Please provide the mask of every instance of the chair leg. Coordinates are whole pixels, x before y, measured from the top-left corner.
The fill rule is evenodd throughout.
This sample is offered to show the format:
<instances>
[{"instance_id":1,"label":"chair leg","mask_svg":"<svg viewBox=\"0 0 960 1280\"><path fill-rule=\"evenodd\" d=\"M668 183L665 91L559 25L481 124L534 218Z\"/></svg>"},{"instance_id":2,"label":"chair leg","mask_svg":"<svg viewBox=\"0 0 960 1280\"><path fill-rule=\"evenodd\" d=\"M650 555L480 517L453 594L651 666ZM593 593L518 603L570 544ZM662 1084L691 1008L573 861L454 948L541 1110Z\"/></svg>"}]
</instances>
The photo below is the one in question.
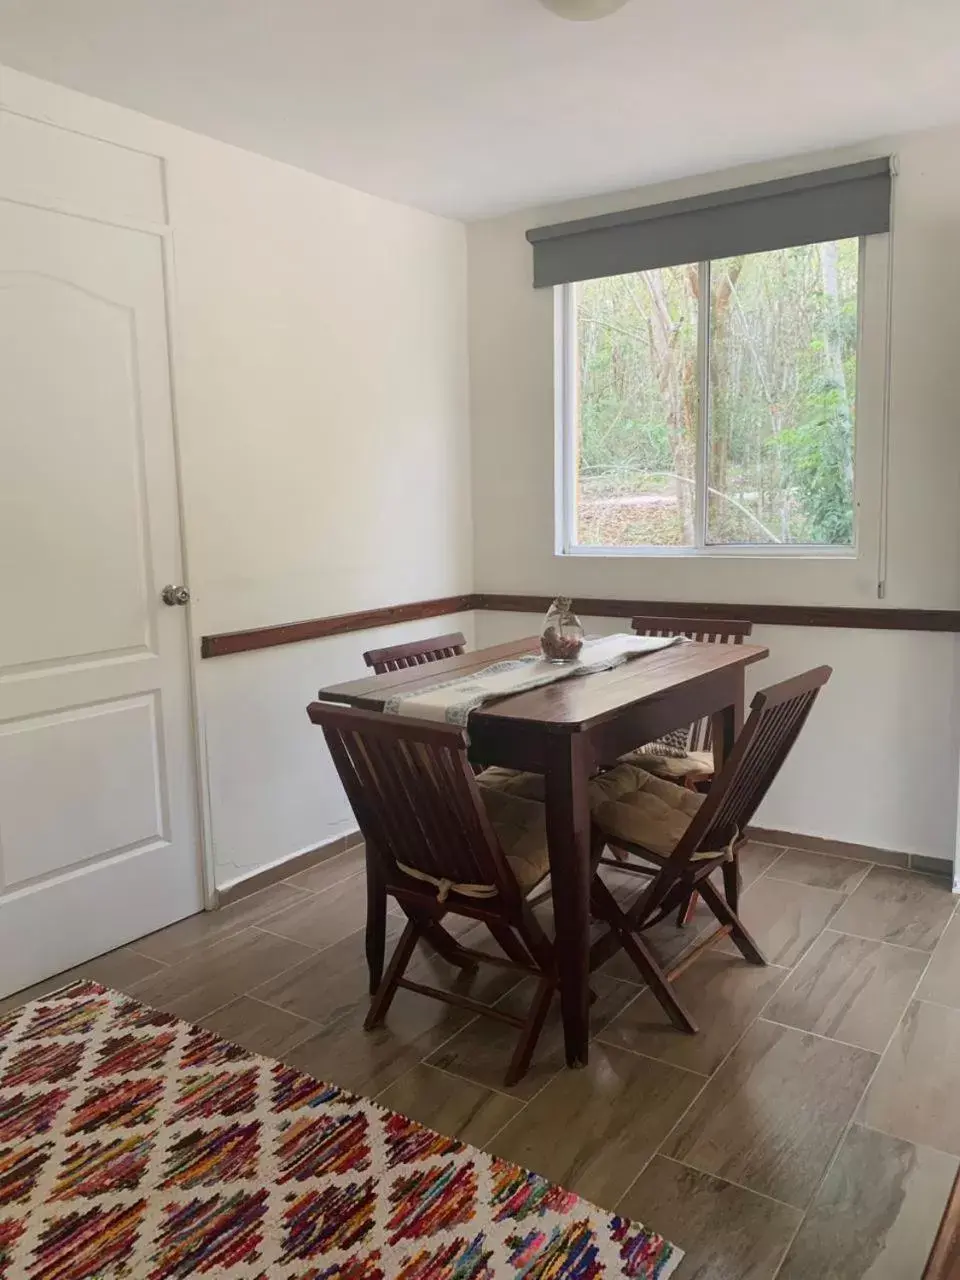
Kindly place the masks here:
<instances>
[{"instance_id":1,"label":"chair leg","mask_svg":"<svg viewBox=\"0 0 960 1280\"><path fill-rule=\"evenodd\" d=\"M757 943L743 924L735 910L728 904L709 880L700 881L700 890L704 900L721 924L730 926L732 940L746 959L752 963L765 966L767 962Z\"/></svg>"},{"instance_id":2,"label":"chair leg","mask_svg":"<svg viewBox=\"0 0 960 1280\"><path fill-rule=\"evenodd\" d=\"M618 931L621 941L627 954L644 977L653 993L675 1027L679 1030L688 1034L697 1034L699 1027L676 995L674 990L644 942L630 931Z\"/></svg>"},{"instance_id":3,"label":"chair leg","mask_svg":"<svg viewBox=\"0 0 960 1280\"><path fill-rule=\"evenodd\" d=\"M526 966L531 966L531 956L520 942L512 929L507 925L500 922L488 921L487 926L490 932L504 953L512 960L519 964Z\"/></svg>"},{"instance_id":4,"label":"chair leg","mask_svg":"<svg viewBox=\"0 0 960 1280\"><path fill-rule=\"evenodd\" d=\"M370 994L374 995L380 986L383 975L385 955L387 895L379 859L368 841L365 852L366 872L367 910L365 941L365 950L368 968Z\"/></svg>"},{"instance_id":5,"label":"chair leg","mask_svg":"<svg viewBox=\"0 0 960 1280\"><path fill-rule=\"evenodd\" d=\"M598 913L615 932L626 952L648 984L674 1026L687 1033L694 1034L698 1031L698 1026L679 999L646 945L632 929L629 918L621 911L615 899L597 875L594 880L592 897Z\"/></svg>"},{"instance_id":6,"label":"chair leg","mask_svg":"<svg viewBox=\"0 0 960 1280\"><path fill-rule=\"evenodd\" d=\"M436 920L419 919L423 938L447 962L460 968L468 974L475 973L478 968L478 962L466 955L455 938Z\"/></svg>"},{"instance_id":7,"label":"chair leg","mask_svg":"<svg viewBox=\"0 0 960 1280\"><path fill-rule=\"evenodd\" d=\"M683 928L690 924L695 914L699 898L697 890L691 890L678 911L677 922L677 928Z\"/></svg>"},{"instance_id":8,"label":"chair leg","mask_svg":"<svg viewBox=\"0 0 960 1280\"><path fill-rule=\"evenodd\" d=\"M739 912L739 905L741 878L738 856L735 854L732 860L723 864L722 869L722 875L726 900L731 909L735 912Z\"/></svg>"},{"instance_id":9,"label":"chair leg","mask_svg":"<svg viewBox=\"0 0 960 1280\"><path fill-rule=\"evenodd\" d=\"M407 923L395 950L364 1022L364 1030L371 1030L382 1024L392 1002L403 974L408 964L422 931L420 923L411 917Z\"/></svg>"},{"instance_id":10,"label":"chair leg","mask_svg":"<svg viewBox=\"0 0 960 1280\"><path fill-rule=\"evenodd\" d=\"M527 1071L549 1009L556 986L555 977L545 975L541 978L518 1043L505 1076L504 1082L507 1087L514 1085Z\"/></svg>"}]
</instances>

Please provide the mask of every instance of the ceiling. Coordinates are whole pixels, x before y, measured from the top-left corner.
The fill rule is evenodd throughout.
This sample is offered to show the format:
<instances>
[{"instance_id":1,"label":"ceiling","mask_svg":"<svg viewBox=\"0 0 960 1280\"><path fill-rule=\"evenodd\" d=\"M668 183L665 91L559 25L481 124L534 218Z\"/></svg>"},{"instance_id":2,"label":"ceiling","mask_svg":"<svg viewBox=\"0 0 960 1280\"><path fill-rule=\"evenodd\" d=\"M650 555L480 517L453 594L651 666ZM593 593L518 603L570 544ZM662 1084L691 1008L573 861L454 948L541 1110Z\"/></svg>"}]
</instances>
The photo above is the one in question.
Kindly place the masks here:
<instances>
[{"instance_id":1,"label":"ceiling","mask_svg":"<svg viewBox=\"0 0 960 1280\"><path fill-rule=\"evenodd\" d=\"M527 205L612 190L960 119L960 2L951 0L719 0L631 0L618 14L597 23L565 23L532 0L0 0L0 62L387 197L452 217L472 219Z\"/></svg>"}]
</instances>

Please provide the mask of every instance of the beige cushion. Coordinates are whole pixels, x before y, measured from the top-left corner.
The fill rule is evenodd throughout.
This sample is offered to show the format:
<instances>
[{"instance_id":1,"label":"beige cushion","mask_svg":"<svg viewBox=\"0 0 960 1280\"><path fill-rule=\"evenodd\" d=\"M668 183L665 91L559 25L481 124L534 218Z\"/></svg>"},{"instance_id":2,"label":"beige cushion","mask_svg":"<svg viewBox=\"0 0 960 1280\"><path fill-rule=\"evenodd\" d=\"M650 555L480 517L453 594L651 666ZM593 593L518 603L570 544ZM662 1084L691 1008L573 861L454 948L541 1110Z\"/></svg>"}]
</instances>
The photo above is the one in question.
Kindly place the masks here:
<instances>
[{"instance_id":1,"label":"beige cushion","mask_svg":"<svg viewBox=\"0 0 960 1280\"><path fill-rule=\"evenodd\" d=\"M549 869L544 805L535 800L487 785L480 785L480 794L509 864L523 893L527 893L544 879Z\"/></svg>"},{"instance_id":2,"label":"beige cushion","mask_svg":"<svg viewBox=\"0 0 960 1280\"><path fill-rule=\"evenodd\" d=\"M612 770L593 779L590 784L592 818L607 838L613 841L619 838L663 856L670 856L704 799L702 795L662 779L633 765L621 763Z\"/></svg>"},{"instance_id":3,"label":"beige cushion","mask_svg":"<svg viewBox=\"0 0 960 1280\"><path fill-rule=\"evenodd\" d=\"M481 786L543 802L545 798L545 783L543 774L519 771L495 766L483 770L477 777L477 781Z\"/></svg>"},{"instance_id":4,"label":"beige cushion","mask_svg":"<svg viewBox=\"0 0 960 1280\"><path fill-rule=\"evenodd\" d=\"M650 754L641 749L621 757L621 763L634 765L667 780L683 781L687 779L704 779L712 776L714 772L714 759L712 751L692 751L681 757L668 757Z\"/></svg>"}]
</instances>

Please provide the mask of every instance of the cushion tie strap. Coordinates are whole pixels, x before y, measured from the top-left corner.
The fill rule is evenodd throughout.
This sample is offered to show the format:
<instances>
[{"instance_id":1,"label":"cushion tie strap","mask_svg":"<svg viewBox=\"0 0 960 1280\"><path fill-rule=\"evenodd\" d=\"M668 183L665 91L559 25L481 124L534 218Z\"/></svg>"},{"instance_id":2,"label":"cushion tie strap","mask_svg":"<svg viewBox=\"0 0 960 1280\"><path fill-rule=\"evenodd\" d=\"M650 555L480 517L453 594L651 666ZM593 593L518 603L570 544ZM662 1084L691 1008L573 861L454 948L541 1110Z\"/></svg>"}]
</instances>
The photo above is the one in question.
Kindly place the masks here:
<instances>
[{"instance_id":1,"label":"cushion tie strap","mask_svg":"<svg viewBox=\"0 0 960 1280\"><path fill-rule=\"evenodd\" d=\"M692 860L705 859L712 857L722 856L725 862L733 862L737 844L741 841L741 836L738 828L735 828L733 834L728 842L722 849L712 853L704 851L698 855L694 855Z\"/></svg>"},{"instance_id":2,"label":"cushion tie strap","mask_svg":"<svg viewBox=\"0 0 960 1280\"><path fill-rule=\"evenodd\" d=\"M497 886L490 884L473 884L456 882L444 877L437 877L397 860L396 866L405 874L415 879L434 885L437 889L437 902L444 903L452 891L463 896L481 899L497 896L498 892Z\"/></svg>"}]
</instances>

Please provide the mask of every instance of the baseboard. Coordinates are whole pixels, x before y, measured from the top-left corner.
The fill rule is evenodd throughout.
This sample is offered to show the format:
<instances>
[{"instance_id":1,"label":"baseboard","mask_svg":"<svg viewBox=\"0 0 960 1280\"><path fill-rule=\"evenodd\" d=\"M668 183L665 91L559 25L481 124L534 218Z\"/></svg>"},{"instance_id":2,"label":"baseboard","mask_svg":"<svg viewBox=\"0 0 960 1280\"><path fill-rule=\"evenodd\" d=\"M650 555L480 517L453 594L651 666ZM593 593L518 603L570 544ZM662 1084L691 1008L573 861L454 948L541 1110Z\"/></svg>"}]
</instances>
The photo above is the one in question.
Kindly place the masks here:
<instances>
[{"instance_id":1,"label":"baseboard","mask_svg":"<svg viewBox=\"0 0 960 1280\"><path fill-rule=\"evenodd\" d=\"M233 881L218 890L218 905L222 907L337 856L362 842L361 834L358 829L335 838L319 846L293 854L247 876Z\"/></svg>"},{"instance_id":2,"label":"baseboard","mask_svg":"<svg viewBox=\"0 0 960 1280\"><path fill-rule=\"evenodd\" d=\"M749 839L762 843L795 848L952 878L954 866L950 860L818 837L801 833L751 826L747 832ZM248 876L234 881L219 890L219 906L224 906L339 855L348 849L362 843L361 832L354 830L314 848L294 854Z\"/></svg>"},{"instance_id":3,"label":"baseboard","mask_svg":"<svg viewBox=\"0 0 960 1280\"><path fill-rule=\"evenodd\" d=\"M758 842L801 849L809 851L933 874L953 877L953 862L949 860L808 835L801 833L752 826L748 830L749 838Z\"/></svg>"}]
</instances>

